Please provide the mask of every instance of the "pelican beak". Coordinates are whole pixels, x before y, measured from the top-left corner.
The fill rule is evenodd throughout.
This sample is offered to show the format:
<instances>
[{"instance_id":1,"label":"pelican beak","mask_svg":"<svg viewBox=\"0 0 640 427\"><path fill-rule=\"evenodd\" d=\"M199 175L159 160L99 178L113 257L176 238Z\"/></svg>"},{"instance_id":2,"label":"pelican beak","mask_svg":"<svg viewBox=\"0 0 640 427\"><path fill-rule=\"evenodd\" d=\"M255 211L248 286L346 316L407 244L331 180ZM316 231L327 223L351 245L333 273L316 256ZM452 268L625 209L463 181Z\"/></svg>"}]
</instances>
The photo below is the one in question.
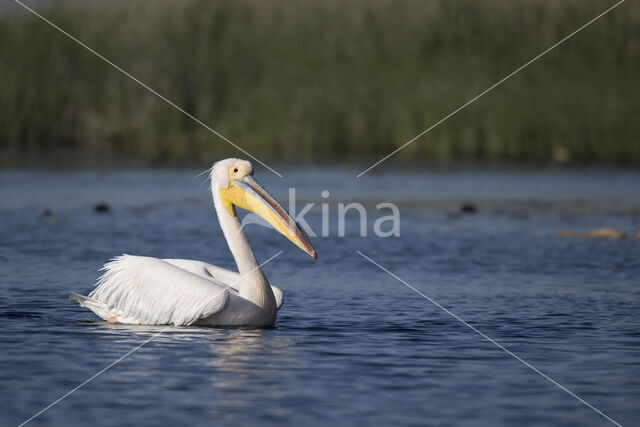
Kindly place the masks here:
<instances>
[{"instance_id":1,"label":"pelican beak","mask_svg":"<svg viewBox=\"0 0 640 427\"><path fill-rule=\"evenodd\" d=\"M220 190L222 201L226 209L230 212L232 216L236 216L234 206L250 211L260 216L297 246L315 259L317 259L317 255L311 244L307 235L283 207L260 186L251 175L247 175L240 180L232 180L229 188Z\"/></svg>"}]
</instances>

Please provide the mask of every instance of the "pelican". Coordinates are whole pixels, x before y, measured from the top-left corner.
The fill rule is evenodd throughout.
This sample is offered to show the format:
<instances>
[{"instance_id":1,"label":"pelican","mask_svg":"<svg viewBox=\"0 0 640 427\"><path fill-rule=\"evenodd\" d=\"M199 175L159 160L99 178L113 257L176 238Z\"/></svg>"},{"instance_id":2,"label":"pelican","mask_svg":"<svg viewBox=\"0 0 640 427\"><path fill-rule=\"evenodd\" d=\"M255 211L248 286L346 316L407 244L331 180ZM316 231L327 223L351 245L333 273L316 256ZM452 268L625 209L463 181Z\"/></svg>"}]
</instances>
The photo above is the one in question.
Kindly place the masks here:
<instances>
[{"instance_id":1,"label":"pelican","mask_svg":"<svg viewBox=\"0 0 640 427\"><path fill-rule=\"evenodd\" d=\"M110 323L158 325L249 326L260 327L273 325L284 298L283 292L269 283L254 255L236 213L236 208L246 209L262 217L274 228L315 259L317 255L305 233L283 207L274 200L253 178L253 168L250 162L239 159L226 159L217 162L212 166L210 175L213 200L220 225L229 248L237 264L238 272L227 270L201 261L178 259L161 259L141 256L121 255L106 263L103 268L104 274L98 279L94 289L87 297L73 293L70 298Z\"/></svg>"}]
</instances>

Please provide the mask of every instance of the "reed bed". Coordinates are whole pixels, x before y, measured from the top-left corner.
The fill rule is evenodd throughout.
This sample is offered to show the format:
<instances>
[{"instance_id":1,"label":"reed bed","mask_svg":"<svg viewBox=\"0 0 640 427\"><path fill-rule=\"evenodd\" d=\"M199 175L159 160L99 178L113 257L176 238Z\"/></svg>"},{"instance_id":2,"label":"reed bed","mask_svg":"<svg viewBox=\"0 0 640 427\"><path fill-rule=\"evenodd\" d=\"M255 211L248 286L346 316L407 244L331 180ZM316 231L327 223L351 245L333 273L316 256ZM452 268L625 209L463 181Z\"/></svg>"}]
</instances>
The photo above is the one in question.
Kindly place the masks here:
<instances>
[{"instance_id":1,"label":"reed bed","mask_svg":"<svg viewBox=\"0 0 640 427\"><path fill-rule=\"evenodd\" d=\"M39 12L256 156L280 160L361 160L389 153L614 3L610 1L495 0L483 1L448 0L254 1L186 1L53 2L40 5ZM395 161L408 163L425 161L450 162L464 160L486 162L640 164L640 4L628 1L399 153ZM10 7L0 12L0 150L4 155L0 165L12 165L37 152L46 156L80 152L95 160L112 156L162 164L205 163L218 157L242 154L23 9Z\"/></svg>"}]
</instances>

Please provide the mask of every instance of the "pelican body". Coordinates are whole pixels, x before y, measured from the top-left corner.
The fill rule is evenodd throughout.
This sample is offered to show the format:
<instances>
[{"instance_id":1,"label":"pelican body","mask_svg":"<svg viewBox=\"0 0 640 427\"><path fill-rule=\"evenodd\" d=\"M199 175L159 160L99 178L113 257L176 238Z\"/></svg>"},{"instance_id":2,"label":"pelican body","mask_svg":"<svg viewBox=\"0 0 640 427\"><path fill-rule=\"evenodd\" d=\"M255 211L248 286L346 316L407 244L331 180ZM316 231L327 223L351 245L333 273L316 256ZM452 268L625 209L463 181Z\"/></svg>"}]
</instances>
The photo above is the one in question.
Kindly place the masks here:
<instances>
[{"instance_id":1,"label":"pelican body","mask_svg":"<svg viewBox=\"0 0 640 427\"><path fill-rule=\"evenodd\" d=\"M254 255L236 213L236 208L246 209L259 215L300 248L316 259L316 253L305 233L291 216L253 179L253 169L250 162L238 159L227 159L215 163L211 169L211 189L215 208L223 234L239 270L235 272L200 261L180 259L162 259L139 256L123 255L115 258L103 267L104 274L98 279L95 289L86 297L72 293L70 298L110 323L160 325L247 326L259 327L273 325L284 299L283 292L269 283Z\"/></svg>"}]
</instances>

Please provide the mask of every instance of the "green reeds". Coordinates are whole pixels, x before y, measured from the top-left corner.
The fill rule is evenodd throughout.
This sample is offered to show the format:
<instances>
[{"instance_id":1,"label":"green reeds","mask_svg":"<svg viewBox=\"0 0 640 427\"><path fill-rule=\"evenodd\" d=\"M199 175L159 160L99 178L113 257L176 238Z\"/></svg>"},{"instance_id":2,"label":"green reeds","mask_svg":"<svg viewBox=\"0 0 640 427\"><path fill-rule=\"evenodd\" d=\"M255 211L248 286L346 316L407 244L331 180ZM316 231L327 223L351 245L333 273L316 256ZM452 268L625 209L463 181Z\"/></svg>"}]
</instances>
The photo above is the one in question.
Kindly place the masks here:
<instances>
[{"instance_id":1,"label":"green reeds","mask_svg":"<svg viewBox=\"0 0 640 427\"><path fill-rule=\"evenodd\" d=\"M287 161L298 159L356 159L387 154L613 4L609 1L495 0L488 1L328 0L262 2L257 1L224 1L62 2L38 9L40 13L256 156ZM539 163L554 161L640 164L640 6L627 2L397 154L399 162L464 160ZM98 157L109 155L166 163L207 163L222 156L243 155L22 8L8 8L0 13L0 151L5 153L4 165L17 162L27 154L81 152Z\"/></svg>"}]
</instances>

